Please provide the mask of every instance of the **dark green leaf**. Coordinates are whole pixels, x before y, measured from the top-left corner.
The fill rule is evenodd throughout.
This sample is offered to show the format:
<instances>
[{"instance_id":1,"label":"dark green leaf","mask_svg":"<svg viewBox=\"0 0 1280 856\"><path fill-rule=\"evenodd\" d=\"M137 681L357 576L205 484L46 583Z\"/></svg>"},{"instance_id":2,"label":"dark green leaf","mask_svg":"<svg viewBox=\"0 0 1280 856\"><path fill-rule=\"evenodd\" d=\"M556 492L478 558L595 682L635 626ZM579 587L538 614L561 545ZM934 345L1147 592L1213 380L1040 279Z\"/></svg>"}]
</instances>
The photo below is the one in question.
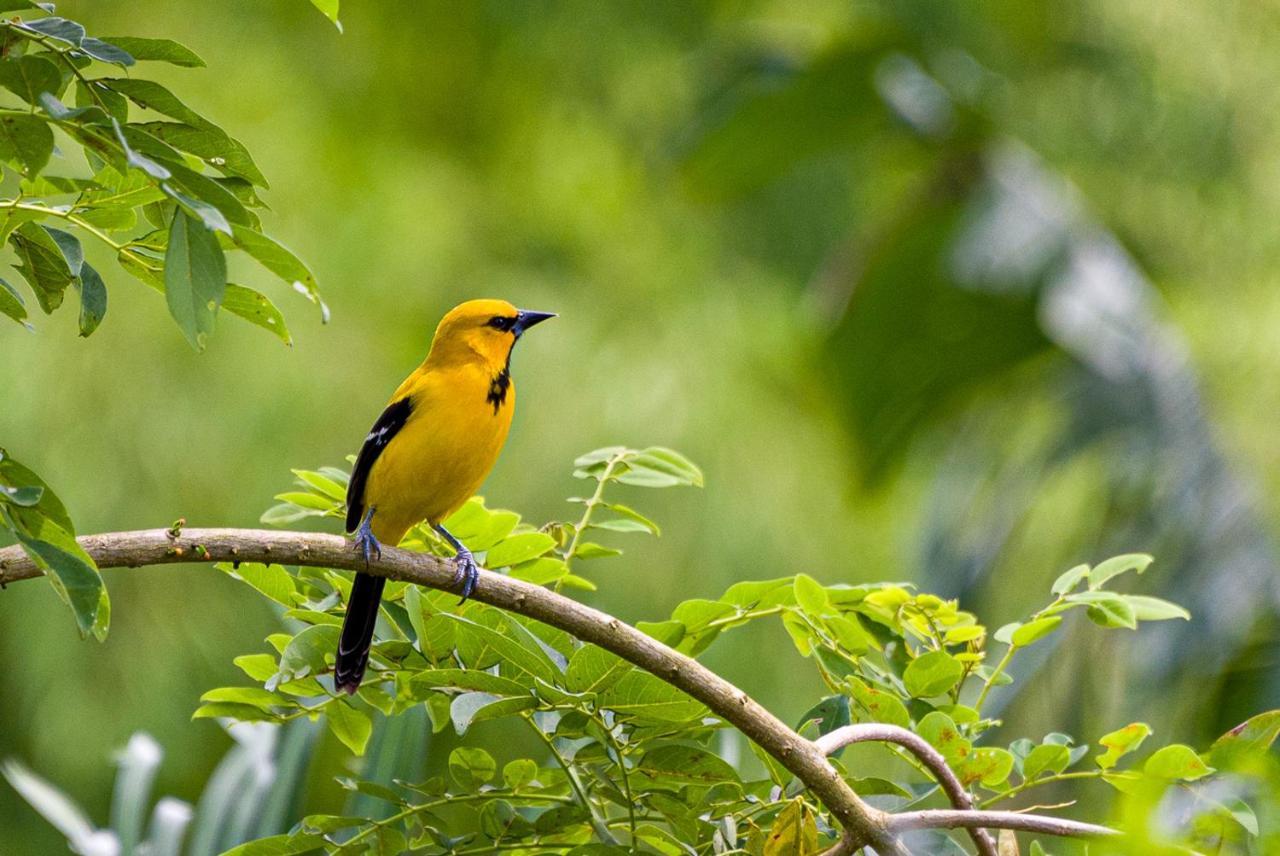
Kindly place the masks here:
<instances>
[{"instance_id":1,"label":"dark green leaf","mask_svg":"<svg viewBox=\"0 0 1280 856\"><path fill-rule=\"evenodd\" d=\"M566 686L574 693L600 693L606 691L615 684L625 675L634 669L632 665L612 653L592 644L587 644L574 653L569 662L566 674Z\"/></svg>"},{"instance_id":2,"label":"dark green leaf","mask_svg":"<svg viewBox=\"0 0 1280 856\"><path fill-rule=\"evenodd\" d=\"M1068 765L1070 761L1070 748L1064 745L1047 742L1033 748L1023 761L1022 767L1024 779L1031 780L1043 773L1055 775L1062 772Z\"/></svg>"},{"instance_id":3,"label":"dark green leaf","mask_svg":"<svg viewBox=\"0 0 1280 856\"><path fill-rule=\"evenodd\" d=\"M637 768L638 775L648 779L651 786L666 786L676 788L689 784L710 786L725 782L736 782L740 780L734 768L720 757L700 747L684 745L666 745L646 752Z\"/></svg>"},{"instance_id":4,"label":"dark green leaf","mask_svg":"<svg viewBox=\"0 0 1280 856\"><path fill-rule=\"evenodd\" d=\"M14 287L0 278L0 312L20 323L28 316L22 296Z\"/></svg>"},{"instance_id":5,"label":"dark green leaf","mask_svg":"<svg viewBox=\"0 0 1280 856\"><path fill-rule=\"evenodd\" d=\"M44 169L52 152L54 141L52 132L46 122L35 116L23 114L7 114L0 117L0 158L19 164L25 176L34 176Z\"/></svg>"},{"instance_id":6,"label":"dark green leaf","mask_svg":"<svg viewBox=\"0 0 1280 856\"><path fill-rule=\"evenodd\" d=\"M621 716L665 722L681 722L698 718L706 713L703 705L672 686L645 672L634 670L628 672L608 689L600 694L599 701L601 706L611 709Z\"/></svg>"},{"instance_id":7,"label":"dark green leaf","mask_svg":"<svg viewBox=\"0 0 1280 856\"><path fill-rule=\"evenodd\" d=\"M80 49L90 56L101 61L127 67L135 64L135 59L129 52L114 44L92 37L85 36L80 43Z\"/></svg>"},{"instance_id":8,"label":"dark green leaf","mask_svg":"<svg viewBox=\"0 0 1280 856\"><path fill-rule=\"evenodd\" d=\"M80 335L86 337L94 332L102 320L107 309L107 293L105 285L97 271L85 261L81 266L80 275L76 283L80 291L81 303L79 319Z\"/></svg>"},{"instance_id":9,"label":"dark green leaf","mask_svg":"<svg viewBox=\"0 0 1280 856\"><path fill-rule=\"evenodd\" d=\"M212 127L198 127L176 122L151 122L134 125L139 129L177 149L199 157L225 174L242 178L260 187L266 188L268 184L245 147L238 141L230 137L220 130Z\"/></svg>"},{"instance_id":10,"label":"dark green leaf","mask_svg":"<svg viewBox=\"0 0 1280 856\"><path fill-rule=\"evenodd\" d=\"M48 314L61 305L66 287L71 284L73 277L62 252L47 230L34 223L27 222L20 225L9 237L20 261L18 271L30 284L42 309Z\"/></svg>"},{"instance_id":11,"label":"dark green leaf","mask_svg":"<svg viewBox=\"0 0 1280 856\"><path fill-rule=\"evenodd\" d=\"M78 47L85 36L85 30L80 24L60 17L53 16L39 19L22 21L16 25L19 30L28 30Z\"/></svg>"},{"instance_id":12,"label":"dark green leaf","mask_svg":"<svg viewBox=\"0 0 1280 856\"><path fill-rule=\"evenodd\" d=\"M19 57L0 60L0 85L12 92L30 104L38 104L40 93L49 93L56 96L62 87L62 76L57 66L51 61L41 56L26 55Z\"/></svg>"},{"instance_id":13,"label":"dark green leaf","mask_svg":"<svg viewBox=\"0 0 1280 856\"><path fill-rule=\"evenodd\" d=\"M320 298L315 278L308 268L291 252L273 239L255 230L238 226L233 229L233 238L237 246L313 302L321 308L322 320L328 321L328 308ZM484 549L470 542L463 536L459 536L473 549Z\"/></svg>"},{"instance_id":14,"label":"dark green leaf","mask_svg":"<svg viewBox=\"0 0 1280 856\"><path fill-rule=\"evenodd\" d=\"M281 312L265 295L244 286L228 283L225 288L221 304L224 310L272 333L287 345L292 345L292 338Z\"/></svg>"},{"instance_id":15,"label":"dark green leaf","mask_svg":"<svg viewBox=\"0 0 1280 856\"><path fill-rule=\"evenodd\" d=\"M189 108L166 88L160 84L153 81L130 78L99 78L94 82L123 95L140 107L152 110L175 119L190 126L221 131L216 125Z\"/></svg>"},{"instance_id":16,"label":"dark green leaf","mask_svg":"<svg viewBox=\"0 0 1280 856\"><path fill-rule=\"evenodd\" d=\"M175 213L171 226L169 242L165 257L164 274L166 300L172 315L192 346L198 350L204 350L206 337L213 332L217 310L222 301L226 284L226 268L222 250L213 234L184 211L180 210Z\"/></svg>"},{"instance_id":17,"label":"dark green leaf","mask_svg":"<svg viewBox=\"0 0 1280 856\"><path fill-rule=\"evenodd\" d=\"M202 67L206 64L202 59L187 47L169 39L120 36L110 36L102 40L123 49L137 61L159 61L185 67Z\"/></svg>"}]
</instances>

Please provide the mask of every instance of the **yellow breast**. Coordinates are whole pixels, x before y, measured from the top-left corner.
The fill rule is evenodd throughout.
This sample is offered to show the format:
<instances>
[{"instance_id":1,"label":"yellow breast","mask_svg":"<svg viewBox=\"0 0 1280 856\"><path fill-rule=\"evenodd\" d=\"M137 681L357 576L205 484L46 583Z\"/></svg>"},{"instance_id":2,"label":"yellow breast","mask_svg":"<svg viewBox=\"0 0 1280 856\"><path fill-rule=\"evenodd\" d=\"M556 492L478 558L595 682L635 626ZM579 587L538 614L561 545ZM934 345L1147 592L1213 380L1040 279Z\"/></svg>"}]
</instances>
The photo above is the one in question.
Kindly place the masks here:
<instances>
[{"instance_id":1,"label":"yellow breast","mask_svg":"<svg viewBox=\"0 0 1280 856\"><path fill-rule=\"evenodd\" d=\"M412 526L424 520L435 525L449 516L478 490L494 464L507 437L515 404L514 383L505 378L499 391L496 378L479 365L469 364L443 369L420 369L408 378L392 400L409 395L413 408L408 421L371 467L364 503L376 510L371 522L374 533L382 543L397 544Z\"/></svg>"}]
</instances>

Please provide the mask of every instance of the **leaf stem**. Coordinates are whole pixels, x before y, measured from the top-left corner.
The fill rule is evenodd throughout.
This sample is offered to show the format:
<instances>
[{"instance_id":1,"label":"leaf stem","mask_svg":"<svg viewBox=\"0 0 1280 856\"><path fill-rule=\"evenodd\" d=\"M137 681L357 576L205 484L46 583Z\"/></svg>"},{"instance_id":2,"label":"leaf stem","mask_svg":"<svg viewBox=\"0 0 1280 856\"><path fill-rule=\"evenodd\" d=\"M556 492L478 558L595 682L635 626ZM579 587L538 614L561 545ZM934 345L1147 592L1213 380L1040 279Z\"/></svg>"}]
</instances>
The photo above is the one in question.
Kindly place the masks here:
<instances>
[{"instance_id":1,"label":"leaf stem","mask_svg":"<svg viewBox=\"0 0 1280 856\"><path fill-rule=\"evenodd\" d=\"M636 805L624 756L620 745L601 715L597 712L594 717L603 730L615 756L620 773L627 802L629 832L633 849L635 845L637 826Z\"/></svg>"},{"instance_id":2,"label":"leaf stem","mask_svg":"<svg viewBox=\"0 0 1280 856\"><path fill-rule=\"evenodd\" d=\"M979 809L985 809L1004 801L1033 788L1040 786L1063 781L1104 777L1106 771L1100 770L1087 770L1068 773L1062 773L1027 781L1009 790L989 798L979 804Z\"/></svg>"},{"instance_id":3,"label":"leaf stem","mask_svg":"<svg viewBox=\"0 0 1280 856\"><path fill-rule=\"evenodd\" d=\"M532 716L526 713L522 718L526 721L539 738L547 747L559 765L564 771L572 789L576 795L578 800L591 818L591 823L597 834L605 843L616 844L616 840L606 826L598 816L594 805L588 798L576 773L556 747L553 739L544 733L533 720Z\"/></svg>"}]
</instances>

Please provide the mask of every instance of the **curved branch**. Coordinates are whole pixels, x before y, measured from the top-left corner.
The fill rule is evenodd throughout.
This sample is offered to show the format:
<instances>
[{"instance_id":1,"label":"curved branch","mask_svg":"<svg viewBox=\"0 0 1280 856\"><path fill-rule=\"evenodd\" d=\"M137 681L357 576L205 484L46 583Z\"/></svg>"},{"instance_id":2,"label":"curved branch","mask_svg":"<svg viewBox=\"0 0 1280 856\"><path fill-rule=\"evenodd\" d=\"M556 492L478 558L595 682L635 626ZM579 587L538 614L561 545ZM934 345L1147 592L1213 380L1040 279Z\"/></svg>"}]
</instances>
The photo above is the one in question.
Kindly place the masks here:
<instances>
[{"instance_id":1,"label":"curved branch","mask_svg":"<svg viewBox=\"0 0 1280 856\"><path fill-rule=\"evenodd\" d=\"M814 745L825 755L829 755L849 745L860 742L888 742L904 747L924 763L947 795L955 809L970 812L973 808L972 797L940 753L924 739L907 729L887 724L863 723L840 727L814 740ZM996 844L987 831L979 827L969 827L970 836L980 856L997 856L998 852Z\"/></svg>"},{"instance_id":2,"label":"curved branch","mask_svg":"<svg viewBox=\"0 0 1280 856\"><path fill-rule=\"evenodd\" d=\"M858 843L871 845L886 856L904 856L907 852L888 829L888 815L864 803L827 761L824 754L741 690L692 659L673 650L618 619L540 587L482 569L473 599L517 613L566 631L581 640L601 646L699 700L774 757L803 782ZM329 534L239 529L184 529L176 537L161 529L83 536L77 541L101 568L196 562L260 562L309 565L359 571L444 590L453 589L454 570L451 561L427 554L387 547L380 558L366 565L347 539ZM0 549L0 585L41 575L41 571L16 547Z\"/></svg>"},{"instance_id":3,"label":"curved branch","mask_svg":"<svg viewBox=\"0 0 1280 856\"><path fill-rule=\"evenodd\" d=\"M482 569L474 599L529 617L606 649L694 697L747 736L796 775L845 828L845 834L830 852L849 853L867 845L883 856L910 856L898 836L913 830L936 828L1002 828L1071 837L1118 836L1115 830L1082 822L1011 812L959 809L922 811L892 815L872 807L855 794L825 757L834 749L859 740L888 740L907 747L930 766L956 803L947 781L955 777L942 761L943 775L922 753L933 748L911 732L890 726L852 726L853 731L840 729L814 742L804 739L741 690L692 659L673 650L618 619L540 587ZM101 569L177 563L256 562L309 565L360 571L442 590L452 590L454 571L451 561L427 554L387 547L380 558L366 565L347 540L337 535L245 529L185 529L177 536L164 529L85 535L77 540ZM0 549L0 585L41 576L43 572L16 546Z\"/></svg>"},{"instance_id":4,"label":"curved branch","mask_svg":"<svg viewBox=\"0 0 1280 856\"><path fill-rule=\"evenodd\" d=\"M1090 838L1113 838L1122 835L1118 830L1094 824L1040 815L1007 811L945 810L928 810L891 815L889 825L891 830L898 833L922 829L945 829L991 827L1056 836Z\"/></svg>"}]
</instances>

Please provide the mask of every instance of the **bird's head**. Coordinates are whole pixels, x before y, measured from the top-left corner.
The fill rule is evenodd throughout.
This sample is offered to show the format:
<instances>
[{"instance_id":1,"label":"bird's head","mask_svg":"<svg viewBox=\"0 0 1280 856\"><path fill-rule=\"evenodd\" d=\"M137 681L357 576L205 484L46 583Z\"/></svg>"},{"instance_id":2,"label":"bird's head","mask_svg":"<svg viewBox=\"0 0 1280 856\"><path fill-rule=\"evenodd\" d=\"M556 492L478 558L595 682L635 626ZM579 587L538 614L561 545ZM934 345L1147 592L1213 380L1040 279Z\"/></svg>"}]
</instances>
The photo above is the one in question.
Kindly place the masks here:
<instances>
[{"instance_id":1,"label":"bird's head","mask_svg":"<svg viewBox=\"0 0 1280 856\"><path fill-rule=\"evenodd\" d=\"M508 301L493 299L477 299L462 303L446 314L437 327L428 360L434 362L448 362L481 359L496 371L506 365L513 345L525 330L551 317L555 317L555 313L518 309Z\"/></svg>"}]
</instances>

